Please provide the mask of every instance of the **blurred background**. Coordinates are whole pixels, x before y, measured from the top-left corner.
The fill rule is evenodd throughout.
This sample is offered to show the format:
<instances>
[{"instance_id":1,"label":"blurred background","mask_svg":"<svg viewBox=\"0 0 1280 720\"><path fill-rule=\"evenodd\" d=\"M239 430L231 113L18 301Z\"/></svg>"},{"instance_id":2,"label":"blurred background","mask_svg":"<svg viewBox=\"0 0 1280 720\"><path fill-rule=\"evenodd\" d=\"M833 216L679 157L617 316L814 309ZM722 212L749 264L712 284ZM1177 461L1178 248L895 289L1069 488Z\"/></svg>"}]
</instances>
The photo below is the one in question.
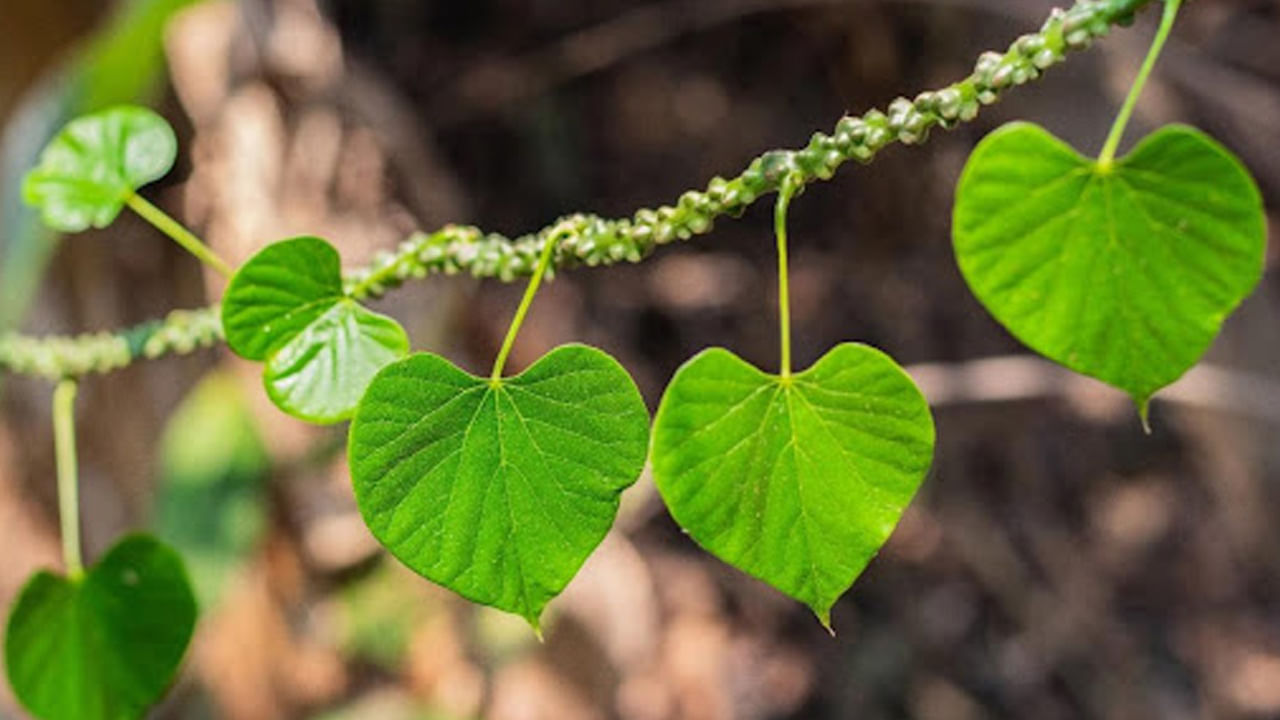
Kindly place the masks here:
<instances>
[{"instance_id":1,"label":"blurred background","mask_svg":"<svg viewBox=\"0 0 1280 720\"><path fill-rule=\"evenodd\" d=\"M984 134L1010 118L1032 119L1086 150L1099 147L1154 28L1150 15L963 126L916 148L897 147L808 191L791 209L795 359L804 367L842 339L872 342L908 366L934 405L940 439L932 473L886 549L834 610L834 639L801 606L703 554L667 517L647 475L628 493L616 528L549 612L545 645L519 619L470 605L385 560L358 518L345 472L343 428L309 428L276 412L260 389L259 370L219 350L145 363L85 382L79 407L86 555L92 559L128 528L150 527L185 554L201 599L202 618L181 677L155 718L257 720L744 720L1280 718L1280 295L1275 230L1264 283L1232 318L1205 363L1155 401L1149 436L1122 395L1034 360L983 311L959 278L948 241L952 189L967 154ZM1044 0L125 0L3 0L0 4L0 328L63 333L114 328L215 301L220 285L171 243L127 213L110 229L61 239L47 235L17 203L18 182L47 138L71 116L118 102L150 103L178 126L184 150L177 170L147 193L235 262L273 240L305 232L328 236L354 264L414 231L459 221L518 235L574 210L621 217L738 170L763 149L798 146L839 117L963 77L979 54L1038 26L1051 8ZM663 249L642 265L568 272L541 292L511 361L518 368L559 342L581 340L606 348L632 372L652 409L677 365L703 347L722 344L768 369L777 355L770 202L688 244ZM1198 0L1187 7L1130 135L1172 120L1196 123L1242 155L1280 219L1280 4L1276 0ZM35 568L59 565L48 383L3 375L0 390L0 610ZM488 367L522 287L436 276L405 288L379 305L407 324L417 347L441 352L472 371ZM23 718L6 687L0 688L0 718Z\"/></svg>"}]
</instances>

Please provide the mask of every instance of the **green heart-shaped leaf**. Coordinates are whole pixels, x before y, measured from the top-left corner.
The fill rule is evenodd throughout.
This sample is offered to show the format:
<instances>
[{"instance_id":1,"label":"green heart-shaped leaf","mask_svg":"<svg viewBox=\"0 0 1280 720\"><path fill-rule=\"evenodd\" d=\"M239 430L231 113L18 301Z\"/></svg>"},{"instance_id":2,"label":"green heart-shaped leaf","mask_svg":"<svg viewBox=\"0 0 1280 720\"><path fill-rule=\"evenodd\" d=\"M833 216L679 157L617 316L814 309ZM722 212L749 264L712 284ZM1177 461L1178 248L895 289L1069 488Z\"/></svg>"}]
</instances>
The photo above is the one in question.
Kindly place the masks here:
<instances>
[{"instance_id":1,"label":"green heart-shaped leaf","mask_svg":"<svg viewBox=\"0 0 1280 720\"><path fill-rule=\"evenodd\" d=\"M222 320L229 347L244 358L265 362L264 381L268 394L278 407L296 417L318 423L335 422L350 417L370 380L380 369L409 353L409 340L401 325L387 317L368 310L344 293L339 254L328 242L314 237L301 237L272 244L253 256L232 278L222 304Z\"/></svg>"},{"instance_id":2,"label":"green heart-shaped leaf","mask_svg":"<svg viewBox=\"0 0 1280 720\"><path fill-rule=\"evenodd\" d=\"M23 589L11 613L5 637L5 659L10 683L18 699L41 720L118 720L140 718L168 689L190 639L196 619L196 605L180 556L153 538L136 534L120 541L80 579L70 579L47 572L36 573Z\"/></svg>"},{"instance_id":3,"label":"green heart-shaped leaf","mask_svg":"<svg viewBox=\"0 0 1280 720\"><path fill-rule=\"evenodd\" d=\"M807 604L828 628L830 606L847 590L888 538L931 464L935 432L927 403L911 379L886 355L866 345L847 343L833 349L809 369L788 378L767 374L719 347L701 352L679 369L665 393L655 419L651 460L655 482L676 522L713 555Z\"/></svg>"},{"instance_id":4,"label":"green heart-shaped leaf","mask_svg":"<svg viewBox=\"0 0 1280 720\"><path fill-rule=\"evenodd\" d=\"M437 355L417 354L384 368L370 385L352 421L348 453L358 506L374 535L391 553L419 574L471 600L524 616L536 629L541 611L567 584L613 524L621 492L636 481L643 467L648 443L648 412L631 378L613 358L583 344L558 347L518 376L495 381L470 375Z\"/></svg>"},{"instance_id":5,"label":"green heart-shaped leaf","mask_svg":"<svg viewBox=\"0 0 1280 720\"><path fill-rule=\"evenodd\" d=\"M163 118L142 107L122 106L72 120L44 149L38 166L26 175L22 193L26 202L41 209L45 223L55 229L66 232L77 232L93 227L106 227L117 217L128 197L139 188L165 175L173 166L178 151L174 131Z\"/></svg>"},{"instance_id":6,"label":"green heart-shaped leaf","mask_svg":"<svg viewBox=\"0 0 1280 720\"><path fill-rule=\"evenodd\" d=\"M1168 126L1142 140L1128 156L1105 168L1082 156L1043 129L1023 122L999 128L980 143L969 161L957 189L953 229L957 261L971 289L992 315L1023 343L1056 362L1127 391L1143 411L1151 394L1177 379L1201 357L1219 331L1222 321L1258 283L1263 267L1266 229L1260 193L1246 169L1226 150L1199 131L1183 126Z\"/></svg>"}]
</instances>

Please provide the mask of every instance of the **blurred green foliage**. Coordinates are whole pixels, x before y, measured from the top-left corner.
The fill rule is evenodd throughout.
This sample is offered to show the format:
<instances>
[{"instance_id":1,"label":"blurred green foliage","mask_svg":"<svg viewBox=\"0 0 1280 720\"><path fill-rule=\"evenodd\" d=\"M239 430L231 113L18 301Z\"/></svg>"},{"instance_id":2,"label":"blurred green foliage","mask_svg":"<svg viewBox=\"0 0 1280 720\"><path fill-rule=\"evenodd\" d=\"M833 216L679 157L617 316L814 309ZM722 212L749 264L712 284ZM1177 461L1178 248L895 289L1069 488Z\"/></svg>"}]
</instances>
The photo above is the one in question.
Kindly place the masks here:
<instances>
[{"instance_id":1,"label":"blurred green foliage","mask_svg":"<svg viewBox=\"0 0 1280 720\"><path fill-rule=\"evenodd\" d=\"M266 481L270 468L268 455L255 420L233 375L221 371L211 373L198 383L169 418L159 449L160 484L157 489L154 512L155 532L182 553L202 608L216 604L228 581L250 552L257 548L267 523Z\"/></svg>"},{"instance_id":2,"label":"blurred green foliage","mask_svg":"<svg viewBox=\"0 0 1280 720\"><path fill-rule=\"evenodd\" d=\"M344 587L340 595L339 615L340 639L345 654L358 658L390 671L396 671L401 667L409 647L412 631L430 618L437 606L425 600L418 588L416 577L388 563L383 563L367 576Z\"/></svg>"}]
</instances>

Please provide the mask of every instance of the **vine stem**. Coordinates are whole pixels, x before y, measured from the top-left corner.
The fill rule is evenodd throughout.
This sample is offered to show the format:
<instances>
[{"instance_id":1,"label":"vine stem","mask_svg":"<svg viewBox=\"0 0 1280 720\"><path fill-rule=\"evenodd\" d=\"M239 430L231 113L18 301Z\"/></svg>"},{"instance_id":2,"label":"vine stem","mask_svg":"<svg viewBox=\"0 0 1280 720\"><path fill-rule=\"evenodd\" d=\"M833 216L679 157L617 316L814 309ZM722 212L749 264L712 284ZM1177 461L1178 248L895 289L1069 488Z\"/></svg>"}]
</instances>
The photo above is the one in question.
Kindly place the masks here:
<instances>
[{"instance_id":1,"label":"vine stem","mask_svg":"<svg viewBox=\"0 0 1280 720\"><path fill-rule=\"evenodd\" d=\"M1168 38L1183 0L1164 0L1165 4L1162 20L1145 59L1115 120L1097 160L1098 167L1105 170L1112 166L1116 152L1141 94Z\"/></svg>"},{"instance_id":2,"label":"vine stem","mask_svg":"<svg viewBox=\"0 0 1280 720\"><path fill-rule=\"evenodd\" d=\"M490 378L490 385L500 385L505 364L516 338L552 258L555 248L566 234L572 231L562 227L548 234L535 269L526 288L524 295L509 327L499 352L495 360Z\"/></svg>"},{"instance_id":3,"label":"vine stem","mask_svg":"<svg viewBox=\"0 0 1280 720\"><path fill-rule=\"evenodd\" d=\"M781 356L780 363L780 376L785 379L791 377L791 343L787 230L787 216L790 203L799 186L793 175L787 175L780 184L775 209L774 226L777 245L778 273L778 294Z\"/></svg>"},{"instance_id":4,"label":"vine stem","mask_svg":"<svg viewBox=\"0 0 1280 720\"><path fill-rule=\"evenodd\" d=\"M778 189L777 168L797 172L804 184L827 180L846 162L868 163L886 146L895 142L914 145L927 141L930 128L949 128L977 117L981 108L998 101L1008 91L1033 80L1074 52L1085 50L1116 26L1124 25L1156 0L1079 0L1069 10L1054 10L1039 31L1019 36L1004 53L986 52L979 57L970 75L941 89L919 93L914 99L897 98L885 109L841 117L832 133L815 133L805 148L766 151L734 178L714 177L703 191L687 191L673 204L637 210L632 216L613 220L577 213L534 233L511 239L473 227L449 225L430 233L416 233L393 250L379 253L368 267L346 274L344 283L353 299L375 298L409 280L437 274L463 273L508 281L532 275L540 251L553 232L568 233L555 252L556 267L600 266L643 261L657 248L710 232L719 218L740 216L747 207ZM117 370L138 360L187 353L223 340L217 304L192 311L175 311L166 318L131 328L72 336L39 337L0 332L0 372L43 376L52 380Z\"/></svg>"},{"instance_id":5,"label":"vine stem","mask_svg":"<svg viewBox=\"0 0 1280 720\"><path fill-rule=\"evenodd\" d=\"M71 379L64 379L57 385L53 397L53 412L60 521L64 562L68 577L75 581L83 575L83 567L80 544L78 474L78 465L75 434L74 406L77 393L78 383Z\"/></svg>"},{"instance_id":6,"label":"vine stem","mask_svg":"<svg viewBox=\"0 0 1280 720\"><path fill-rule=\"evenodd\" d=\"M141 196L131 192L126 199L126 204L136 213L172 239L202 262L228 278L233 274L232 268L210 248L191 232L178 222Z\"/></svg>"}]
</instances>

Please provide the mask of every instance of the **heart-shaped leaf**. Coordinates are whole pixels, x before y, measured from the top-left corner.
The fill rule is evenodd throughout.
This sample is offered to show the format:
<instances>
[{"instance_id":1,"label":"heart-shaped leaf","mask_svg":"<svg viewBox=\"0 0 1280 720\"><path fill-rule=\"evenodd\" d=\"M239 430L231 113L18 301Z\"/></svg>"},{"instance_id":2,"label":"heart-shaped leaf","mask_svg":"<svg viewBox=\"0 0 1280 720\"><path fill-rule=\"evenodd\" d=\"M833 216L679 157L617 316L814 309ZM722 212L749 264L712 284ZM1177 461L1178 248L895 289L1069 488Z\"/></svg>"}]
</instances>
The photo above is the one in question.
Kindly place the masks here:
<instances>
[{"instance_id":1,"label":"heart-shaped leaf","mask_svg":"<svg viewBox=\"0 0 1280 720\"><path fill-rule=\"evenodd\" d=\"M352 421L348 453L358 506L374 535L391 553L419 574L474 601L521 615L536 627L542 610L567 584L613 524L621 492L636 481L643 467L648 443L648 412L631 378L613 358L583 344L558 347L519 375L495 381L470 375L437 355L417 354L384 368L370 385Z\"/></svg>"},{"instance_id":2,"label":"heart-shaped leaf","mask_svg":"<svg viewBox=\"0 0 1280 720\"><path fill-rule=\"evenodd\" d=\"M136 535L121 540L82 577L73 580L47 572L37 573L23 589L11 613L5 637L5 660L10 683L18 699L41 720L116 720L140 718L167 690L190 639L196 619L196 605L180 556L151 537Z\"/></svg>"},{"instance_id":3,"label":"heart-shaped leaf","mask_svg":"<svg viewBox=\"0 0 1280 720\"><path fill-rule=\"evenodd\" d=\"M222 304L222 320L229 347L244 358L266 362L263 379L268 393L277 406L296 417L318 423L335 422L350 417L370 380L380 369L409 353L409 339L401 326L392 319L366 309L344 293L339 254L328 242L314 237L301 237L272 244L253 256L232 278Z\"/></svg>"},{"instance_id":4,"label":"heart-shaped leaf","mask_svg":"<svg viewBox=\"0 0 1280 720\"><path fill-rule=\"evenodd\" d=\"M117 217L128 197L139 188L165 175L173 166L178 151L174 131L163 118L148 109L130 106L121 106L73 120L44 149L38 166L27 174L23 188L25 202L41 209L45 223L55 229L66 232L77 232L93 227L106 227Z\"/></svg>"},{"instance_id":5,"label":"heart-shaped leaf","mask_svg":"<svg viewBox=\"0 0 1280 720\"><path fill-rule=\"evenodd\" d=\"M702 352L679 369L665 393L655 420L651 461L655 482L676 522L713 555L807 604L828 628L830 606L847 590L888 538L931 464L935 432L927 403L911 379L887 355L865 345L848 343L837 346L808 370L786 378L762 372L726 350L717 348Z\"/></svg>"},{"instance_id":6,"label":"heart-shaped leaf","mask_svg":"<svg viewBox=\"0 0 1280 720\"><path fill-rule=\"evenodd\" d=\"M1105 167L1082 156L1038 126L1015 122L991 134L974 150L957 188L953 229L956 257L968 284L985 307L1019 340L1052 360L1129 392L1143 412L1152 393L1177 379L1201 357L1219 331L1222 321L1258 283L1263 267L1266 229L1260 193L1247 171L1228 151L1192 127L1168 126L1142 140L1127 157Z\"/></svg>"}]
</instances>

